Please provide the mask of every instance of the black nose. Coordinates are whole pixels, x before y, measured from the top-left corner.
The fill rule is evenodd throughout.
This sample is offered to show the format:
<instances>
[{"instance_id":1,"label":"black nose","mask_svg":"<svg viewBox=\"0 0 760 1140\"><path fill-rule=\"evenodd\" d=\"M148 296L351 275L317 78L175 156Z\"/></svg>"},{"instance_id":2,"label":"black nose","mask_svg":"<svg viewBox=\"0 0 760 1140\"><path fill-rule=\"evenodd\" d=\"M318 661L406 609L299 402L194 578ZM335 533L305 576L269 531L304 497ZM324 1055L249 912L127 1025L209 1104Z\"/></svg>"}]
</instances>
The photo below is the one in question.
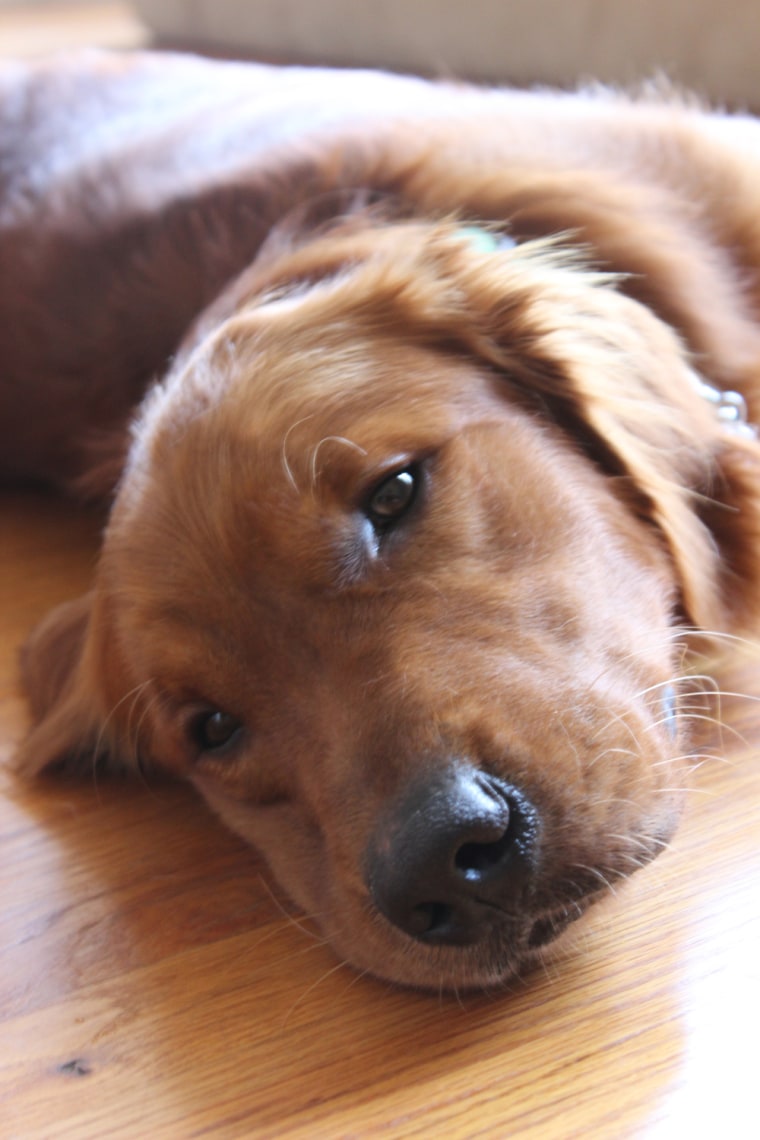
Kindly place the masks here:
<instances>
[{"instance_id":1,"label":"black nose","mask_svg":"<svg viewBox=\"0 0 760 1140\"><path fill-rule=\"evenodd\" d=\"M367 878L375 903L383 915L403 932L426 943L461 945L475 943L507 919L515 919L534 877L537 854L539 823L537 813L523 794L497 778L469 766L461 765L438 771L419 784L383 819L369 850Z\"/></svg>"}]
</instances>

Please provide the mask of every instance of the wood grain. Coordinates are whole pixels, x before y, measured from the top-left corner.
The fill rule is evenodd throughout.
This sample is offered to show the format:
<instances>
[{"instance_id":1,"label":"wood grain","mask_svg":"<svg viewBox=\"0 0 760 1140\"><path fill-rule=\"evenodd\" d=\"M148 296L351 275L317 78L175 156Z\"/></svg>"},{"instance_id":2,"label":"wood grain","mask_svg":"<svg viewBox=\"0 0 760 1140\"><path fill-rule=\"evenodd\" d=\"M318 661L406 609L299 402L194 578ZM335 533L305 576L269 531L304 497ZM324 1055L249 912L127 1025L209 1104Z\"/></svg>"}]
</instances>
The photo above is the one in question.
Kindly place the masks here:
<instances>
[{"instance_id":1,"label":"wood grain","mask_svg":"<svg viewBox=\"0 0 760 1140\"><path fill-rule=\"evenodd\" d=\"M570 933L545 970L489 997L441 998L396 990L350 971L278 895L255 854L221 829L197 800L182 788L112 783L86 787L52 782L24 788L0 767L0 1136L22 1140L91 1138L288 1137L614 1138L758 1135L756 1090L760 1002L760 856L758 834L760 712L752 699L722 701L724 760L706 761L694 780L690 810L673 848ZM15 681L15 652L27 629L50 605L87 587L100 519L30 494L0 500L0 766L24 728L26 714ZM734 691L758 692L760 656L746 648L721 678Z\"/></svg>"}]
</instances>

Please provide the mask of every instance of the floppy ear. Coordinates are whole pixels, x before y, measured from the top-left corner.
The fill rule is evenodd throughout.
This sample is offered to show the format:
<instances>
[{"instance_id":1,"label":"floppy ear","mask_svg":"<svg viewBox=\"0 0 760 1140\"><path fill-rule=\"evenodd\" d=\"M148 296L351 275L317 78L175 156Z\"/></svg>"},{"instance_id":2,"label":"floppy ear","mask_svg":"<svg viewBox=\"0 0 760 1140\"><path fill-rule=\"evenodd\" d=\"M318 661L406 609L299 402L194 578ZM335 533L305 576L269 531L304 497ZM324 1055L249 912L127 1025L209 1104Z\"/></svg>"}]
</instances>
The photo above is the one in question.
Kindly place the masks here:
<instances>
[{"instance_id":1,"label":"floppy ear","mask_svg":"<svg viewBox=\"0 0 760 1140\"><path fill-rule=\"evenodd\" d=\"M700 383L674 352L659 360L668 370L649 373L662 382L657 391L638 390L632 402L615 403L578 385L579 409L584 421L611 450L621 469L624 493L633 493L635 509L651 520L665 538L680 590L682 619L705 631L741 630L756 624L760 616L760 448L749 432L723 426L698 392ZM683 375L688 379L679 393Z\"/></svg>"},{"instance_id":2,"label":"floppy ear","mask_svg":"<svg viewBox=\"0 0 760 1140\"><path fill-rule=\"evenodd\" d=\"M747 424L723 424L707 394L711 389L694 373L683 345L672 330L641 304L610 289L596 295L598 312L606 328L589 312L577 314L577 329L586 332L586 343L563 358L561 391L546 395L556 410L557 419L615 480L615 486L639 515L650 520L665 539L680 590L682 619L705 631L745 628L760 618L760 450Z\"/></svg>"},{"instance_id":3,"label":"floppy ear","mask_svg":"<svg viewBox=\"0 0 760 1140\"><path fill-rule=\"evenodd\" d=\"M88 636L91 617L95 603L93 594L88 594L76 600L60 605L45 618L31 635L21 652L22 680L31 706L34 726L15 754L14 763L19 773L32 777L48 771L79 773L92 772L97 762L108 754L111 742L107 739L101 671L95 660L95 648Z\"/></svg>"},{"instance_id":4,"label":"floppy ear","mask_svg":"<svg viewBox=\"0 0 760 1140\"><path fill-rule=\"evenodd\" d=\"M740 420L726 423L718 412L719 393L695 374L686 347L670 326L643 304L620 291L615 278L589 270L578 255L550 241L536 241L496 255L461 246L455 277L470 310L470 349L497 367L514 394L530 401L611 477L611 485L636 513L653 522L666 542L680 590L684 619L705 631L742 627L760 620L760 449L752 430Z\"/></svg>"}]
</instances>

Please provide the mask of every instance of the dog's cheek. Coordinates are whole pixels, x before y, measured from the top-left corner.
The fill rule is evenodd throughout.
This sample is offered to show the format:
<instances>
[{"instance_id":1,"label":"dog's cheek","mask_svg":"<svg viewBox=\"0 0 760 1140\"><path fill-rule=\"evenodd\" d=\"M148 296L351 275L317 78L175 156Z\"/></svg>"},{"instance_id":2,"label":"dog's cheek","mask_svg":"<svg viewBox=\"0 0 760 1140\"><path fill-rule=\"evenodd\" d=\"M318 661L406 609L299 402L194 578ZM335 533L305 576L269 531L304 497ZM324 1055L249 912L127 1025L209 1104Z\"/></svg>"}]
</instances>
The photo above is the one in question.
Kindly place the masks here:
<instances>
[{"instance_id":1,"label":"dog's cheek","mask_svg":"<svg viewBox=\"0 0 760 1140\"><path fill-rule=\"evenodd\" d=\"M251 748L241 748L235 756L215 758L196 757L188 759L187 753L177 749L173 754L179 758L174 773L189 780L206 799L234 805L238 805L243 813L249 808L268 807L293 799L293 789L289 780L276 763L270 764L263 763L250 754L256 750ZM172 755L171 749L165 749L163 755Z\"/></svg>"},{"instance_id":2,"label":"dog's cheek","mask_svg":"<svg viewBox=\"0 0 760 1140\"><path fill-rule=\"evenodd\" d=\"M302 805L290 797L259 801L231 794L221 781L198 771L190 780L206 802L228 828L259 851L265 858L279 886L284 889L293 901L309 914L325 912L325 890L330 878L321 831Z\"/></svg>"}]
</instances>

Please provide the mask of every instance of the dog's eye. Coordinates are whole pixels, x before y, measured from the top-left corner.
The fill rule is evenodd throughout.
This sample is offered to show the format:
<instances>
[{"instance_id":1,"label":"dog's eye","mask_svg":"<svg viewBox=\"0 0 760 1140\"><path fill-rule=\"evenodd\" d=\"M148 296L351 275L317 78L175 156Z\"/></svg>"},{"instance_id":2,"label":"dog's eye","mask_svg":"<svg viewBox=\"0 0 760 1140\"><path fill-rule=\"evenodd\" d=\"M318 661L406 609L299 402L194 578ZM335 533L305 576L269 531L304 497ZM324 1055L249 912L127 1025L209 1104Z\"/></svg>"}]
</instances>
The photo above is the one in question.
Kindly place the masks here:
<instances>
[{"instance_id":1,"label":"dog's eye","mask_svg":"<svg viewBox=\"0 0 760 1140\"><path fill-rule=\"evenodd\" d=\"M407 467L388 476L372 491L365 508L365 512L370 522L379 530L387 529L391 524L397 521L409 510L416 496L418 478L414 468Z\"/></svg>"},{"instance_id":2,"label":"dog's eye","mask_svg":"<svg viewBox=\"0 0 760 1140\"><path fill-rule=\"evenodd\" d=\"M191 725L191 735L196 746L204 753L219 753L232 747L239 738L243 730L242 722L232 715L221 710L211 708L196 716Z\"/></svg>"}]
</instances>

